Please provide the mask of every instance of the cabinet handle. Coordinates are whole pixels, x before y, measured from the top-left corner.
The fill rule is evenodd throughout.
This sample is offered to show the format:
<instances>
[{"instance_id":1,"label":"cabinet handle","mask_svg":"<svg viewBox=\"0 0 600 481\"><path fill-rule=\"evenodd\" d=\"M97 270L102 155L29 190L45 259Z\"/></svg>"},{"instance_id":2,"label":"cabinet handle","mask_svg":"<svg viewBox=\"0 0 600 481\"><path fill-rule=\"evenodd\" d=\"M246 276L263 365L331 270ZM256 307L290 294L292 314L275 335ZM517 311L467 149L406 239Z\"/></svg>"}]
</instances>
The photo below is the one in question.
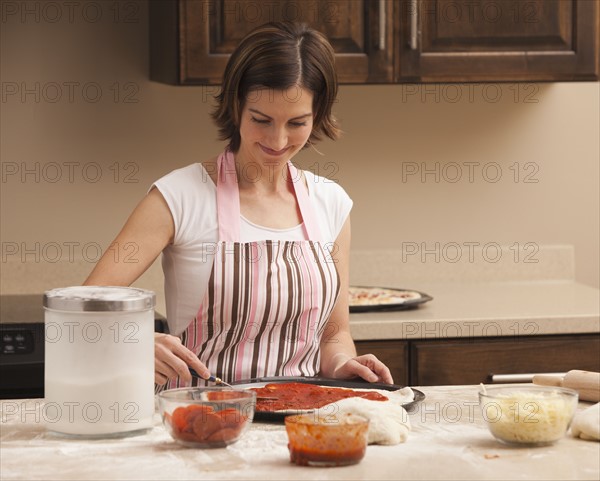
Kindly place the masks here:
<instances>
[{"instance_id":1,"label":"cabinet handle","mask_svg":"<svg viewBox=\"0 0 600 481\"><path fill-rule=\"evenodd\" d=\"M523 374L492 374L488 376L492 383L531 383L534 376L541 373L525 373ZM563 375L566 373L544 373L542 374L555 375Z\"/></svg>"},{"instance_id":2,"label":"cabinet handle","mask_svg":"<svg viewBox=\"0 0 600 481\"><path fill-rule=\"evenodd\" d=\"M386 42L386 0L379 0L379 46L378 44L379 50L384 50Z\"/></svg>"},{"instance_id":3,"label":"cabinet handle","mask_svg":"<svg viewBox=\"0 0 600 481\"><path fill-rule=\"evenodd\" d=\"M418 0L410 0L410 7L409 11L411 16L410 19L410 40L409 45L412 50L416 50L418 45Z\"/></svg>"}]
</instances>

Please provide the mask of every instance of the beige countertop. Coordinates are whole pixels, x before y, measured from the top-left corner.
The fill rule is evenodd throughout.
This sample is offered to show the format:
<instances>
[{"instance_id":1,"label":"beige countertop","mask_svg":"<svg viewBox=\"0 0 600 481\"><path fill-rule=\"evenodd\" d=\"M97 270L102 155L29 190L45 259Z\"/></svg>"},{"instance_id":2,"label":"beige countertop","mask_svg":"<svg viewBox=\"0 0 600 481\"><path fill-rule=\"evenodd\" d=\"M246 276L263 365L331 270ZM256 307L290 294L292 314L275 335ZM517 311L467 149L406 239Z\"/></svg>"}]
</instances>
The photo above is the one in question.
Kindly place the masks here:
<instances>
[{"instance_id":1,"label":"beige countertop","mask_svg":"<svg viewBox=\"0 0 600 481\"><path fill-rule=\"evenodd\" d=\"M434 299L415 309L400 311L353 313L350 317L351 332L355 340L476 337L516 336L551 334L600 333L600 290L567 280L563 281L491 282L438 282L414 281L409 288L430 294ZM408 287L400 285L387 285L391 287Z\"/></svg>"},{"instance_id":2,"label":"beige countertop","mask_svg":"<svg viewBox=\"0 0 600 481\"><path fill-rule=\"evenodd\" d=\"M286 434L283 425L255 423L241 440L227 448L208 450L184 448L175 444L160 423L159 415L155 415L155 426L151 432L140 436L114 440L83 441L60 438L47 433L44 426L43 400L5 400L0 403L2 422L0 437L0 478L4 480L57 479L71 480L136 479L291 479L374 479L598 479L600 475L600 443L580 440L569 435L552 446L531 448L508 447L496 441L485 426L478 406L476 386L420 387L427 397L410 416L412 428L406 443L393 446L369 446L365 457L359 465L334 468L297 467L289 462ZM580 410L590 404L580 402Z\"/></svg>"}]
</instances>

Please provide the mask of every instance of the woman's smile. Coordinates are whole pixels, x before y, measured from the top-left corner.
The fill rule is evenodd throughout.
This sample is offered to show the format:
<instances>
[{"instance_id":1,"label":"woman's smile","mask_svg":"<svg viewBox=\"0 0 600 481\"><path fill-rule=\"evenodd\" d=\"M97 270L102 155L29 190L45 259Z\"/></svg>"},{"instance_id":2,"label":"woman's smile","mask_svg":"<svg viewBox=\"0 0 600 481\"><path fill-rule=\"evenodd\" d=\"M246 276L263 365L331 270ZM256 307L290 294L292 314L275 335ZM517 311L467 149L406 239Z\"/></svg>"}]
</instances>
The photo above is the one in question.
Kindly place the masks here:
<instances>
[{"instance_id":1,"label":"woman's smile","mask_svg":"<svg viewBox=\"0 0 600 481\"><path fill-rule=\"evenodd\" d=\"M289 147L283 148L285 149L277 150L271 149L259 143L259 145L263 151L264 152L269 155L278 157L282 155L288 151Z\"/></svg>"}]
</instances>

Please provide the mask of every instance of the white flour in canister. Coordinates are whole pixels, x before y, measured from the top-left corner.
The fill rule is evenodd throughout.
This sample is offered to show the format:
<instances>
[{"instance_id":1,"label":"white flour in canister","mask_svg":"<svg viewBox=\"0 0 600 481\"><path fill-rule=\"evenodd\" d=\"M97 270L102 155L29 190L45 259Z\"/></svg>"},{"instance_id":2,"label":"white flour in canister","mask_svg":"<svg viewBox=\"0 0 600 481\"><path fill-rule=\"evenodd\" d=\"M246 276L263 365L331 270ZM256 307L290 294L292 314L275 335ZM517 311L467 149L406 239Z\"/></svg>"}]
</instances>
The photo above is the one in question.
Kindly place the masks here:
<instances>
[{"instance_id":1,"label":"white flour in canister","mask_svg":"<svg viewBox=\"0 0 600 481\"><path fill-rule=\"evenodd\" d=\"M43 417L49 430L67 434L84 435L114 434L151 428L153 423L154 405L153 396L139 396L148 388L143 372L125 374L101 380L82 380L78 382L67 382L61 379L55 380L49 379L43 411Z\"/></svg>"},{"instance_id":2,"label":"white flour in canister","mask_svg":"<svg viewBox=\"0 0 600 481\"><path fill-rule=\"evenodd\" d=\"M119 287L76 287L49 291L44 295L45 319L45 393L44 420L49 430L68 435L88 437L111 437L141 433L151 428L154 409L154 294L144 290Z\"/></svg>"}]
</instances>

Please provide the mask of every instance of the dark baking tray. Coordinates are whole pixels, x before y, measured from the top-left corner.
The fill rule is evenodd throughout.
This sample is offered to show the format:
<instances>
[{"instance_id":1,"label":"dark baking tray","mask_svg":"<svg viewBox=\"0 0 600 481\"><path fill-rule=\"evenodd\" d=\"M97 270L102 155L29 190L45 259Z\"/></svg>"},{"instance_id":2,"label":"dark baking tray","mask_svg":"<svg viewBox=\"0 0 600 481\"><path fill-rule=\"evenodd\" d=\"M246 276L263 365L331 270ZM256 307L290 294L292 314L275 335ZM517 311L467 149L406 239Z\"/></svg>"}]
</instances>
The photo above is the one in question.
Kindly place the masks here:
<instances>
[{"instance_id":1,"label":"dark baking tray","mask_svg":"<svg viewBox=\"0 0 600 481\"><path fill-rule=\"evenodd\" d=\"M313 384L325 386L363 389L368 388L379 389L393 391L406 387L392 384L376 383L370 383L361 379L345 380L317 377L292 377L263 377L237 381L231 384L236 387L249 387L253 384L282 383L296 382L300 383ZM286 416L293 414L295 412L286 411L285 413L269 412L255 412L254 419L258 421L269 421L282 422ZM415 410L417 404L425 399L425 394L418 390L412 388L416 399L408 403L402 405L409 413Z\"/></svg>"},{"instance_id":2,"label":"dark baking tray","mask_svg":"<svg viewBox=\"0 0 600 481\"><path fill-rule=\"evenodd\" d=\"M412 289L393 288L378 286L350 286L354 287L367 289L371 288L384 289L401 292L409 291L412 292L416 292L420 294L422 298L404 301L406 302L391 304L366 305L352 306L349 307L349 313L366 312L392 311L413 309L424 303L433 300L433 297L423 292Z\"/></svg>"}]
</instances>

